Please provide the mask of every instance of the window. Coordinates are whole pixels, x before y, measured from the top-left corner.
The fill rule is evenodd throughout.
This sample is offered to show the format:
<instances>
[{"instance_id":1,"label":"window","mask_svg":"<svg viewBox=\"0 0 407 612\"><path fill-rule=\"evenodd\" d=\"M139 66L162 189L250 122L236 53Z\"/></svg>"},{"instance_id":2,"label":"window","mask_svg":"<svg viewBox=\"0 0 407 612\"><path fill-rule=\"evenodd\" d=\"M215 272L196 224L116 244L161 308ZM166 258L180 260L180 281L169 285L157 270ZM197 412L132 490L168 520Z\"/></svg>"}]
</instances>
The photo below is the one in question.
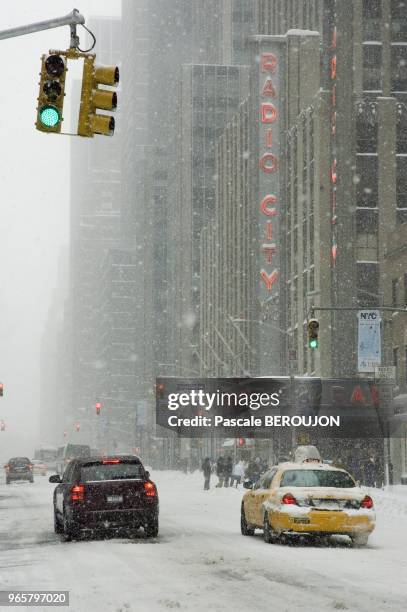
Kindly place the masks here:
<instances>
[{"instance_id":1,"label":"window","mask_svg":"<svg viewBox=\"0 0 407 612\"><path fill-rule=\"evenodd\" d=\"M367 234L376 234L378 229L378 211L367 208L363 208L356 211L356 226L358 235L362 233Z\"/></svg>"},{"instance_id":2,"label":"window","mask_svg":"<svg viewBox=\"0 0 407 612\"><path fill-rule=\"evenodd\" d=\"M397 208L402 209L407 207L407 157L396 156L397 164L396 169L396 196Z\"/></svg>"},{"instance_id":3,"label":"window","mask_svg":"<svg viewBox=\"0 0 407 612\"><path fill-rule=\"evenodd\" d=\"M398 41L405 42L407 38L407 4L406 0L391 0L391 32L393 41Z\"/></svg>"},{"instance_id":4,"label":"window","mask_svg":"<svg viewBox=\"0 0 407 612\"><path fill-rule=\"evenodd\" d=\"M81 481L86 482L113 480L136 479L141 479L144 475L143 469L140 463L136 462L119 462L110 464L95 463L82 466L81 471Z\"/></svg>"},{"instance_id":5,"label":"window","mask_svg":"<svg viewBox=\"0 0 407 612\"><path fill-rule=\"evenodd\" d=\"M376 260L378 255L377 251L378 243L378 238L376 233L371 234L367 233L361 233L357 235L357 248L358 250L357 255L358 259L363 260Z\"/></svg>"},{"instance_id":6,"label":"window","mask_svg":"<svg viewBox=\"0 0 407 612\"><path fill-rule=\"evenodd\" d=\"M391 86L393 91L398 92L407 92L407 46L396 46L391 48Z\"/></svg>"},{"instance_id":7,"label":"window","mask_svg":"<svg viewBox=\"0 0 407 612\"><path fill-rule=\"evenodd\" d=\"M382 87L381 77L382 55L382 49L381 45L364 45L363 50L363 89L366 91L381 91Z\"/></svg>"},{"instance_id":8,"label":"window","mask_svg":"<svg viewBox=\"0 0 407 612\"><path fill-rule=\"evenodd\" d=\"M378 129L376 117L371 114L368 115L362 111L357 115L356 128L356 150L360 153L375 153L377 150L377 137Z\"/></svg>"},{"instance_id":9,"label":"window","mask_svg":"<svg viewBox=\"0 0 407 612\"><path fill-rule=\"evenodd\" d=\"M332 471L305 469L300 470L288 470L283 473L280 484L280 487L327 487L350 488L355 487L355 483L351 477L346 472L338 471Z\"/></svg>"},{"instance_id":10,"label":"window","mask_svg":"<svg viewBox=\"0 0 407 612\"><path fill-rule=\"evenodd\" d=\"M261 487L265 489L266 489L270 488L271 484L272 481L277 471L277 469L275 468L265 473L261 480Z\"/></svg>"},{"instance_id":11,"label":"window","mask_svg":"<svg viewBox=\"0 0 407 612\"><path fill-rule=\"evenodd\" d=\"M396 151L398 153L407 153L407 113L404 106L400 106L397 119L396 140L397 138Z\"/></svg>"},{"instance_id":12,"label":"window","mask_svg":"<svg viewBox=\"0 0 407 612\"><path fill-rule=\"evenodd\" d=\"M379 273L378 264L373 262L372 263L358 262L356 271L357 275L356 282L357 286L358 300L364 307L368 307L377 305L378 298L379 278Z\"/></svg>"},{"instance_id":13,"label":"window","mask_svg":"<svg viewBox=\"0 0 407 612\"><path fill-rule=\"evenodd\" d=\"M395 366L396 370L396 381L398 378L398 347L394 347L393 350L393 365Z\"/></svg>"},{"instance_id":14,"label":"window","mask_svg":"<svg viewBox=\"0 0 407 612\"><path fill-rule=\"evenodd\" d=\"M398 279L393 279L392 282L392 305L393 307L397 307L398 305Z\"/></svg>"},{"instance_id":15,"label":"window","mask_svg":"<svg viewBox=\"0 0 407 612\"><path fill-rule=\"evenodd\" d=\"M357 183L356 194L356 205L359 207L363 207L376 208L378 205L378 167L377 156L373 155L358 155L356 162L356 179Z\"/></svg>"},{"instance_id":16,"label":"window","mask_svg":"<svg viewBox=\"0 0 407 612\"><path fill-rule=\"evenodd\" d=\"M364 40L381 40L381 0L363 0L363 36Z\"/></svg>"}]
</instances>

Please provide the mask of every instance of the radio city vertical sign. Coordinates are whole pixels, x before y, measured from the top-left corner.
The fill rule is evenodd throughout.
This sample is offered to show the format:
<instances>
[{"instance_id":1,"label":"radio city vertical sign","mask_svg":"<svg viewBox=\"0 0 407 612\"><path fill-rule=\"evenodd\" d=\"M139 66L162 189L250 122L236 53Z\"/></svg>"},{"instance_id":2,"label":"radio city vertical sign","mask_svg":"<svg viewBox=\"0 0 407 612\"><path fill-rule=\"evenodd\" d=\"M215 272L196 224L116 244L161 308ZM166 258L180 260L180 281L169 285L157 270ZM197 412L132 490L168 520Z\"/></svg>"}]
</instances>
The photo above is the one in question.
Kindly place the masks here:
<instances>
[{"instance_id":1,"label":"radio city vertical sign","mask_svg":"<svg viewBox=\"0 0 407 612\"><path fill-rule=\"evenodd\" d=\"M280 37L269 37L259 37L259 69L258 92L259 114L258 118L259 128L259 175L260 251L259 263L260 291L260 301L263 302L278 294L279 267L280 255L279 232L282 200L280 191L281 175L281 163L280 159L281 137L283 131L281 98L283 82L283 46Z\"/></svg>"}]
</instances>

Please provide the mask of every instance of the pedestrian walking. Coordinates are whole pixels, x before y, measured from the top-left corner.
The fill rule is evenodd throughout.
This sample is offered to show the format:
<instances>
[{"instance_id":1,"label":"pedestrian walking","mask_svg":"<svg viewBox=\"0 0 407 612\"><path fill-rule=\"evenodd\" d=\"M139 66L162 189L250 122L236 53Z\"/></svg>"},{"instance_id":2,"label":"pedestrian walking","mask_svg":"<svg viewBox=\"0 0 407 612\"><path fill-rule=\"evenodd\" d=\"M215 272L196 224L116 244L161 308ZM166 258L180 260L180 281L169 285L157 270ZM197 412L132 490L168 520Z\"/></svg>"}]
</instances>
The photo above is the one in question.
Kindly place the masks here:
<instances>
[{"instance_id":1,"label":"pedestrian walking","mask_svg":"<svg viewBox=\"0 0 407 612\"><path fill-rule=\"evenodd\" d=\"M250 460L250 461L247 468L245 473L245 477L253 483L257 482L260 476L260 471L259 462L252 460Z\"/></svg>"},{"instance_id":2,"label":"pedestrian walking","mask_svg":"<svg viewBox=\"0 0 407 612\"><path fill-rule=\"evenodd\" d=\"M238 461L233 467L232 474L230 482L230 486L233 487L233 486L236 481L236 488L238 488L238 486L241 482L241 480L244 475L244 466L242 462L243 461Z\"/></svg>"},{"instance_id":3,"label":"pedestrian walking","mask_svg":"<svg viewBox=\"0 0 407 612\"><path fill-rule=\"evenodd\" d=\"M202 464L202 469L204 477L204 490L209 490L210 488L210 481L212 470L212 466L211 461L209 457L208 457L206 458L205 458Z\"/></svg>"},{"instance_id":4,"label":"pedestrian walking","mask_svg":"<svg viewBox=\"0 0 407 612\"><path fill-rule=\"evenodd\" d=\"M227 487L229 486L229 482L232 475L233 467L233 461L231 456L230 456L226 458L225 463L225 470L224 468L225 475L224 486Z\"/></svg>"},{"instance_id":5,"label":"pedestrian walking","mask_svg":"<svg viewBox=\"0 0 407 612\"><path fill-rule=\"evenodd\" d=\"M215 486L218 487L223 487L225 476L225 461L224 457L220 456L217 461L216 466L216 473L218 477L219 480L217 485Z\"/></svg>"}]
</instances>

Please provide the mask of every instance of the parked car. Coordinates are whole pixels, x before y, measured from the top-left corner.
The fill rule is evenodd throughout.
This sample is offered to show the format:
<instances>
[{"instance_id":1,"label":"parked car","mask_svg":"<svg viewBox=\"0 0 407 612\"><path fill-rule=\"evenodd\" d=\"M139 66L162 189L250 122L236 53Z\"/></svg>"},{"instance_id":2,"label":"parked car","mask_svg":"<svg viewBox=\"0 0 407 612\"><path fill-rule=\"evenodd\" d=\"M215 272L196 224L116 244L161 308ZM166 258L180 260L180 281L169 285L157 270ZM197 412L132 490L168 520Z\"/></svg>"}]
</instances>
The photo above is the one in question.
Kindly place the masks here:
<instances>
[{"instance_id":1,"label":"parked car","mask_svg":"<svg viewBox=\"0 0 407 612\"><path fill-rule=\"evenodd\" d=\"M46 476L48 467L44 461L34 459L31 463L32 463L33 467L33 473L35 474L39 474L42 476Z\"/></svg>"},{"instance_id":2,"label":"parked car","mask_svg":"<svg viewBox=\"0 0 407 612\"><path fill-rule=\"evenodd\" d=\"M14 480L27 480L32 484L34 480L33 473L33 465L31 461L26 457L15 457L10 459L4 467L6 472L6 484L10 484Z\"/></svg>"},{"instance_id":3,"label":"parked car","mask_svg":"<svg viewBox=\"0 0 407 612\"><path fill-rule=\"evenodd\" d=\"M66 468L62 478L58 475L51 476L49 481L57 484L53 495L55 532L62 535L67 540L77 537L84 531L107 530L134 532L143 526L146 537L157 537L159 528L158 518L159 508L157 487L150 479L149 472L145 470L140 460L133 455L117 455L108 457L73 459Z\"/></svg>"},{"instance_id":4,"label":"parked car","mask_svg":"<svg viewBox=\"0 0 407 612\"><path fill-rule=\"evenodd\" d=\"M241 531L243 535L253 535L256 528L263 529L264 539L268 543L276 540L282 535L299 535L297 534L328 536L339 534L349 536L355 546L363 546L367 544L368 538L375 526L375 516L372 498L357 486L353 478L344 470L325 464L305 462L301 464L295 463L283 463L266 472L256 484L246 482L243 487L250 489L243 497L241 508Z\"/></svg>"},{"instance_id":5,"label":"parked car","mask_svg":"<svg viewBox=\"0 0 407 612\"><path fill-rule=\"evenodd\" d=\"M67 466L72 459L77 458L88 458L92 455L91 451L91 447L89 445L73 444L69 443L59 449L57 458L56 463L56 471L61 477L64 472Z\"/></svg>"}]
</instances>

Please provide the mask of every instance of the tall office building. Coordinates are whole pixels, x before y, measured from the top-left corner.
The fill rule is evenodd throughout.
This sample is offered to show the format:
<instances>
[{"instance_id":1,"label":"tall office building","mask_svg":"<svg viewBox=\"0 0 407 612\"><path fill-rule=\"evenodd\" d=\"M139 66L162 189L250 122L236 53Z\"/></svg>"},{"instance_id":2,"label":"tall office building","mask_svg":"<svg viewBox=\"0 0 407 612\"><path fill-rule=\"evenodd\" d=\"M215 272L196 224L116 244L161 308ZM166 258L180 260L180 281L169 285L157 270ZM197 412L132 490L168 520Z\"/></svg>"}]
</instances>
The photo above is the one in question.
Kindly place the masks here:
<instances>
[{"instance_id":1,"label":"tall office building","mask_svg":"<svg viewBox=\"0 0 407 612\"><path fill-rule=\"evenodd\" d=\"M345 311L314 311L320 322L320 348L316 353L308 348L306 326L312 306L343 308L354 306L371 306L379 303L379 263L385 242L383 231L391 218L400 224L404 219L403 180L406 79L406 21L400 2L338 2L332 1L280 3L266 0L257 6L258 28L266 45L268 36L282 36L285 82L279 108L281 154L279 167L281 172L279 246L271 239L267 253L273 262L279 262L275 309L272 296L263 300L254 317L232 314L235 318L255 318L251 325L258 328L256 349L265 357L268 345L281 356L280 365L276 364L267 373L288 373L330 376L353 375L357 373L356 320ZM248 116L253 138L249 138L249 156L256 159L258 154L258 113L264 102L275 105L271 88L269 98L258 94L258 66L252 61L249 113L254 99L259 109ZM235 178L231 170L240 149L237 145L227 149L228 166L220 159L219 166L231 183L227 191L232 193L238 183L239 170ZM252 202L266 195L252 170L250 174ZM269 126L274 130L278 121L266 105L263 116L265 137ZM231 360L230 352L222 343L218 345L220 362ZM313 30L319 32L320 50L315 49ZM270 249L280 248L280 260ZM228 126L226 138L230 138L234 128ZM227 203L221 194L220 209ZM238 157L241 172L245 161ZM238 116L234 121L243 124L243 118ZM240 138L238 129L232 140ZM249 335L255 338L253 328Z\"/></svg>"},{"instance_id":2,"label":"tall office building","mask_svg":"<svg viewBox=\"0 0 407 612\"><path fill-rule=\"evenodd\" d=\"M248 93L248 68L236 66L195 64L182 66L180 87L179 128L179 139L177 160L178 168L178 183L177 208L173 221L175 225L174 234L178 233L179 237L173 244L176 250L175 307L174 314L177 327L177 336L175 342L175 351L178 358L178 373L199 373L199 345L200 303L202 298L200 294L200 238L202 229L214 216L217 179L215 163L216 140L237 110L239 103Z\"/></svg>"},{"instance_id":3,"label":"tall office building","mask_svg":"<svg viewBox=\"0 0 407 612\"><path fill-rule=\"evenodd\" d=\"M119 246L121 234L121 207L120 134L119 126L113 139L108 139L97 136L93 139L77 139L71 145L71 232L70 273L72 348L72 410L66 416L65 430L74 432L73 423L80 423L80 431L76 437L93 440L92 420L94 403L100 392L100 381L106 365L101 356L97 331L99 323L101 279L99 272L100 262L110 249ZM96 35L98 42L98 60L108 65L119 65L120 55L121 23L119 19L107 18L94 18L89 21L89 27ZM116 125L120 126L119 118Z\"/></svg>"}]
</instances>

